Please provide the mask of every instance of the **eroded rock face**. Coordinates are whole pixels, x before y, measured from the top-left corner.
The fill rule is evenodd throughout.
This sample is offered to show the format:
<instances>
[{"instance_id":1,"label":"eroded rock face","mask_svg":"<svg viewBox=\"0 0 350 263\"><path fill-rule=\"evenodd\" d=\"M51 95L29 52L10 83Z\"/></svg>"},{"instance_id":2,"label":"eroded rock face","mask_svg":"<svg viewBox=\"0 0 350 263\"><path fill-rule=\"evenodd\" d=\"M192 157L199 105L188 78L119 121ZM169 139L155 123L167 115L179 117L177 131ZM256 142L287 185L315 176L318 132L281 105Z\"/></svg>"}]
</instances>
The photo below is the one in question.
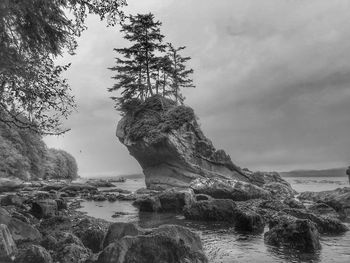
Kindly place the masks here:
<instances>
[{"instance_id":1,"label":"eroded rock face","mask_svg":"<svg viewBox=\"0 0 350 263\"><path fill-rule=\"evenodd\" d=\"M119 121L116 134L118 138L128 149L130 153L139 163L143 169L146 179L146 184L148 188L155 189L165 189L171 187L187 187L191 181L197 178L217 178L236 179L244 181L249 181L247 175L242 172L240 168L233 164L229 156L222 150L216 150L211 141L204 136L197 122L192 109L184 106L175 106L172 101L155 96L145 101L140 108L128 113Z\"/></svg>"},{"instance_id":2,"label":"eroded rock face","mask_svg":"<svg viewBox=\"0 0 350 263\"><path fill-rule=\"evenodd\" d=\"M190 186L196 194L205 194L218 199L231 199L235 201L243 201L251 199L256 199L258 198L265 199L271 196L270 192L250 183L234 180L228 180L213 178L198 178L191 183Z\"/></svg>"}]
</instances>

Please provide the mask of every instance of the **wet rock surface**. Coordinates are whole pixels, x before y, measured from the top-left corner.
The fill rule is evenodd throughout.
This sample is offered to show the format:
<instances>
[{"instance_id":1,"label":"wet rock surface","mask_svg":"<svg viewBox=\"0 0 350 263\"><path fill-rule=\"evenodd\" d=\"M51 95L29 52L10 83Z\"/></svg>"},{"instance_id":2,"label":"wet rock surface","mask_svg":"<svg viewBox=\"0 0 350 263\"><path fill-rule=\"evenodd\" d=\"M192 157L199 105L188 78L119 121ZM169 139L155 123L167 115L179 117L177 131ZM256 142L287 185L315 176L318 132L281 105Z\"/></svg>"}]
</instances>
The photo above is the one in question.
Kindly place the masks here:
<instances>
[{"instance_id":1,"label":"wet rock surface","mask_svg":"<svg viewBox=\"0 0 350 263\"><path fill-rule=\"evenodd\" d=\"M205 194L218 199L231 199L235 201L241 201L260 198L265 199L271 196L270 192L250 183L234 180L230 180L216 179L211 178L207 179L196 179L190 184L190 188L197 194Z\"/></svg>"},{"instance_id":2,"label":"wet rock surface","mask_svg":"<svg viewBox=\"0 0 350 263\"><path fill-rule=\"evenodd\" d=\"M336 212L342 216L342 218L349 218L350 216L350 187L345 187L343 188L338 188L334 190L329 191L313 192L306 192L300 193L299 198L299 199L304 200L310 200L316 202L320 202L324 203L333 208Z\"/></svg>"},{"instance_id":3,"label":"wet rock surface","mask_svg":"<svg viewBox=\"0 0 350 263\"><path fill-rule=\"evenodd\" d=\"M182 263L193 262L197 263L208 262L208 261L202 250L202 246L199 236L186 228L178 226L163 226L146 234L130 236L125 236L107 246L99 256L97 262L100 263L125 263L138 262L142 263L155 262Z\"/></svg>"}]
</instances>

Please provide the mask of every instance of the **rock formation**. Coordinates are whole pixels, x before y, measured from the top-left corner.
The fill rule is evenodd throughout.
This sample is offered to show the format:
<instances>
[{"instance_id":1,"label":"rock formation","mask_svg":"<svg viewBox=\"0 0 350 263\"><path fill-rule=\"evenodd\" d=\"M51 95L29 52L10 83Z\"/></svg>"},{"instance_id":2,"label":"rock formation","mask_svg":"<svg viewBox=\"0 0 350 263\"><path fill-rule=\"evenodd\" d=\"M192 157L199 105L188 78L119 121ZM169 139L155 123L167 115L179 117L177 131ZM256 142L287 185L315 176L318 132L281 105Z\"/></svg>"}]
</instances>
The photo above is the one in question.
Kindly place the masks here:
<instances>
[{"instance_id":1,"label":"rock formation","mask_svg":"<svg viewBox=\"0 0 350 263\"><path fill-rule=\"evenodd\" d=\"M126 113L124 117L119 121L116 134L119 139L128 149L130 153L139 163L143 169L146 179L146 184L148 188L157 189L163 189L171 187L187 187L191 181L197 178L210 178L237 179L243 181L249 181L248 176L238 167L231 161L230 156L226 154L223 150L216 150L210 140L206 138L201 130L194 113L191 108L181 105L176 105L173 101L157 96L153 96Z\"/></svg>"}]
</instances>

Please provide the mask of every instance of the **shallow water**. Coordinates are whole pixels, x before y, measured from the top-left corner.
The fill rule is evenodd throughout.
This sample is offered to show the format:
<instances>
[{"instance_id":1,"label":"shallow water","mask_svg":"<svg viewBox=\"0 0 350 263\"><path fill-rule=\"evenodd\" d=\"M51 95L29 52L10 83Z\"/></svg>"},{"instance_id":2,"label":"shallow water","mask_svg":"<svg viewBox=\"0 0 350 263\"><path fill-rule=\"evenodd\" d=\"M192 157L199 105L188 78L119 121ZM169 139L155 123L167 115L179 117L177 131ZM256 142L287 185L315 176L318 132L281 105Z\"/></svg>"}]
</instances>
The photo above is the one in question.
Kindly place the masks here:
<instances>
[{"instance_id":1,"label":"shallow water","mask_svg":"<svg viewBox=\"0 0 350 263\"><path fill-rule=\"evenodd\" d=\"M81 210L92 216L114 222L133 222L144 228L155 227L164 224L176 224L186 226L198 233L201 237L203 244L204 250L208 257L210 262L217 263L250 262L320 262L324 263L333 262L346 263L350 262L350 231L343 235L333 236L322 236L321 240L322 248L320 251L313 253L301 253L295 250L289 250L281 249L266 245L263 238L263 233L257 234L238 232L228 224L211 222L209 223L185 220L183 216L167 213L141 213L127 201L119 201L112 203L107 201L103 202L83 202ZM322 182L328 186L322 186L321 181L326 178L317 180L317 182L306 179L304 184L299 182L293 182L294 179L288 179L296 190L305 189L311 190L316 189L328 190L346 186L336 183ZM144 186L144 179L136 179L134 180L128 180L124 183L116 183L117 187L120 188L133 191ZM116 212L128 213L116 218L110 217Z\"/></svg>"}]
</instances>

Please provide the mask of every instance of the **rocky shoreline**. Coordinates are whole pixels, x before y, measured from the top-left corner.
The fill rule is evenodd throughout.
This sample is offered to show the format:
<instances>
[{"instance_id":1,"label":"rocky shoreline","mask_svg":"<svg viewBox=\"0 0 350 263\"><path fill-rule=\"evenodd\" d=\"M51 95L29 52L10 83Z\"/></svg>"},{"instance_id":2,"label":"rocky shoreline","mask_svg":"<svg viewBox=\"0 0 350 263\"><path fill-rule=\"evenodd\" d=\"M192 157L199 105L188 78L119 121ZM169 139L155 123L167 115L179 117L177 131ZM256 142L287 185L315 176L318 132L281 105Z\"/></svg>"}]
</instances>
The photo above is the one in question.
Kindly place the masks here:
<instances>
[{"instance_id":1,"label":"rocky shoreline","mask_svg":"<svg viewBox=\"0 0 350 263\"><path fill-rule=\"evenodd\" d=\"M10 193L2 193L0 201L0 248L1 262L59 262L96 263L119 262L208 262L203 250L200 237L185 227L173 225L165 225L152 229L142 229L130 223L114 223L90 217L76 210L82 201L89 200L113 202L117 200L132 202L142 212L162 213L169 212L184 215L185 219L212 222L226 222L239 231L257 233L262 233L267 225L269 230L264 234L266 244L278 247L285 247L302 251L313 252L321 249L320 239L322 235L337 235L349 230L342 221L349 220L348 206L350 195L350 188L341 188L331 191L312 193L307 192L299 194L299 200L295 198L297 193L281 178L267 173L263 176L270 179L260 186L235 180L211 179L200 178L192 182L188 188L170 188L160 191L140 189L133 193L120 189L98 190L98 187L112 187L113 183L103 180L88 181L84 183L71 183L63 181L49 182L41 181L23 184L19 187L9 187ZM5 189L4 183L1 189Z\"/></svg>"}]
</instances>

